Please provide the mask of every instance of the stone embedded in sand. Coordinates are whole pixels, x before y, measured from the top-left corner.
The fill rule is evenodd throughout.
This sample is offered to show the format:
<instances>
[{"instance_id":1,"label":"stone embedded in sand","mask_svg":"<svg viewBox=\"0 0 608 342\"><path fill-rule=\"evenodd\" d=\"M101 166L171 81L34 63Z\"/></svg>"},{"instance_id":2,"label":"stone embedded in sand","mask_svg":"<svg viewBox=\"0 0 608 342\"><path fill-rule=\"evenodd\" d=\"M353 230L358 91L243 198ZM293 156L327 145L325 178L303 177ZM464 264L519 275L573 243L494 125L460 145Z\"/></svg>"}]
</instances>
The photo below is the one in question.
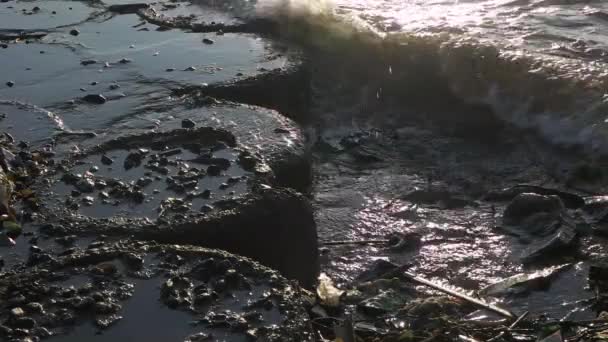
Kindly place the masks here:
<instances>
[{"instance_id":1,"label":"stone embedded in sand","mask_svg":"<svg viewBox=\"0 0 608 342\"><path fill-rule=\"evenodd\" d=\"M207 38L205 38L201 41L205 44L210 45L215 43L214 40Z\"/></svg>"},{"instance_id":2,"label":"stone embedded in sand","mask_svg":"<svg viewBox=\"0 0 608 342\"><path fill-rule=\"evenodd\" d=\"M85 66L94 64L99 63L95 60L89 59L90 60L85 60L81 61L81 65Z\"/></svg>"},{"instance_id":3,"label":"stone embedded in sand","mask_svg":"<svg viewBox=\"0 0 608 342\"><path fill-rule=\"evenodd\" d=\"M558 215L565 210L564 204L558 196L554 195L545 196L534 193L523 193L516 196L506 208L503 215L503 222L508 225L517 225L534 215L542 213L548 214L552 216Z\"/></svg>"},{"instance_id":4,"label":"stone embedded in sand","mask_svg":"<svg viewBox=\"0 0 608 342\"><path fill-rule=\"evenodd\" d=\"M84 101L95 104L103 104L108 101L107 100L106 97L102 94L89 94L83 97L83 99Z\"/></svg>"},{"instance_id":5,"label":"stone embedded in sand","mask_svg":"<svg viewBox=\"0 0 608 342\"><path fill-rule=\"evenodd\" d=\"M9 87L12 87L16 84L12 81L8 81L7 83L6 81L6 85Z\"/></svg>"},{"instance_id":6,"label":"stone embedded in sand","mask_svg":"<svg viewBox=\"0 0 608 342\"><path fill-rule=\"evenodd\" d=\"M149 7L149 4L143 3L134 3L130 4L118 4L109 6L108 9L111 12L113 12L121 14L134 14L138 12L140 10L145 9Z\"/></svg>"},{"instance_id":7,"label":"stone embedded in sand","mask_svg":"<svg viewBox=\"0 0 608 342\"><path fill-rule=\"evenodd\" d=\"M72 29L70 32L71 35L74 36L78 36L80 33L80 31L76 29Z\"/></svg>"}]
</instances>

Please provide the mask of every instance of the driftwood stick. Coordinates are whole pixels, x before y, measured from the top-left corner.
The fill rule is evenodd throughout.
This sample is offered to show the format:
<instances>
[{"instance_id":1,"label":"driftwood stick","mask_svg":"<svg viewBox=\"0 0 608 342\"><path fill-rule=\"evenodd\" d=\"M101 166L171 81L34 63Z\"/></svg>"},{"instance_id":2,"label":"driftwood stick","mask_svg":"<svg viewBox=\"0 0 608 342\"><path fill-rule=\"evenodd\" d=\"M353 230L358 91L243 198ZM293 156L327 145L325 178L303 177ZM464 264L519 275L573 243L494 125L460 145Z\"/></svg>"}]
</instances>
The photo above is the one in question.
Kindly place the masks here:
<instances>
[{"instance_id":1,"label":"driftwood stick","mask_svg":"<svg viewBox=\"0 0 608 342\"><path fill-rule=\"evenodd\" d=\"M348 245L355 245L376 244L385 244L389 243L389 240L385 239L379 239L375 240L358 240L360 241L354 240L336 241L332 241L320 242L319 245L324 246Z\"/></svg>"},{"instance_id":2,"label":"driftwood stick","mask_svg":"<svg viewBox=\"0 0 608 342\"><path fill-rule=\"evenodd\" d=\"M517 326L520 322L528 316L529 312L530 311L526 311L520 316L505 330L500 333L496 336L488 340L487 342L493 342L498 340L504 336Z\"/></svg>"},{"instance_id":3,"label":"driftwood stick","mask_svg":"<svg viewBox=\"0 0 608 342\"><path fill-rule=\"evenodd\" d=\"M461 293L444 287L444 286L434 283L426 279L417 276L408 272L402 273L410 280L417 283L424 285L445 293L452 296L466 301L475 305L479 307L493 312L505 317L509 319L515 319L515 315L509 311L483 301Z\"/></svg>"}]
</instances>

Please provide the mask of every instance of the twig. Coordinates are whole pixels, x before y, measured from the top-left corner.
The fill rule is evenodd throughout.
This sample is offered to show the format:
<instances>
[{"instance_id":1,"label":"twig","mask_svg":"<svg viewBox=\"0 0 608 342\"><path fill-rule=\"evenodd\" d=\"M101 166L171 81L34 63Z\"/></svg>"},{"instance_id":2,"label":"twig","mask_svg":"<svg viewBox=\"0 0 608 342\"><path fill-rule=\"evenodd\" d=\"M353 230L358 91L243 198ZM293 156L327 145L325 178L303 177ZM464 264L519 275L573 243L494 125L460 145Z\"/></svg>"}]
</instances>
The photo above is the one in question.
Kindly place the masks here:
<instances>
[{"instance_id":1,"label":"twig","mask_svg":"<svg viewBox=\"0 0 608 342\"><path fill-rule=\"evenodd\" d=\"M505 330L500 333L496 336L488 340L487 342L491 342L496 341L503 337L504 336L517 326L520 322L528 316L529 312L527 311L520 316Z\"/></svg>"},{"instance_id":2,"label":"twig","mask_svg":"<svg viewBox=\"0 0 608 342\"><path fill-rule=\"evenodd\" d=\"M319 245L324 246L348 245L355 245L376 244L386 244L390 242L390 240L384 239L379 239L375 240L360 240L358 241L354 240L336 241L332 241L320 242Z\"/></svg>"},{"instance_id":3,"label":"twig","mask_svg":"<svg viewBox=\"0 0 608 342\"><path fill-rule=\"evenodd\" d=\"M408 272L402 273L410 280L418 283L435 289L450 295L461 299L469 302L477 306L490 311L494 312L503 316L509 319L515 319L514 314L507 310L485 302L467 295L463 294L434 283L428 280L417 276Z\"/></svg>"}]
</instances>

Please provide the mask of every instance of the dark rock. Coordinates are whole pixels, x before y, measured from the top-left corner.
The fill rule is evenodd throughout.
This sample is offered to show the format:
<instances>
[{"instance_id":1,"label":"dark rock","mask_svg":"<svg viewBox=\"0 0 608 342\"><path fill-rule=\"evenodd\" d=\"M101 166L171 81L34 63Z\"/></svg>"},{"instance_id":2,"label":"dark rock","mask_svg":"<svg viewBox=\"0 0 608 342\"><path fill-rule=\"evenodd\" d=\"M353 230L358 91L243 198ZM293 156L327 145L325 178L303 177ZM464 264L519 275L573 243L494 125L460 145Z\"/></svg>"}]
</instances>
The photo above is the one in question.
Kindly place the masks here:
<instances>
[{"instance_id":1,"label":"dark rock","mask_svg":"<svg viewBox=\"0 0 608 342\"><path fill-rule=\"evenodd\" d=\"M92 179L88 178L84 178L79 181L75 185L78 190L84 193L90 193L94 191L95 189L95 183Z\"/></svg>"},{"instance_id":2,"label":"dark rock","mask_svg":"<svg viewBox=\"0 0 608 342\"><path fill-rule=\"evenodd\" d=\"M186 129L193 128L196 126L196 123L190 119L184 119L183 121L182 119L181 126L183 128L188 128Z\"/></svg>"},{"instance_id":3,"label":"dark rock","mask_svg":"<svg viewBox=\"0 0 608 342\"><path fill-rule=\"evenodd\" d=\"M222 169L220 166L216 165L210 165L206 170L208 175L213 176L218 176L221 174L222 170Z\"/></svg>"},{"instance_id":4,"label":"dark rock","mask_svg":"<svg viewBox=\"0 0 608 342\"><path fill-rule=\"evenodd\" d=\"M286 129L280 128L275 128L274 131L274 133L281 134L286 134L290 133L290 131Z\"/></svg>"},{"instance_id":5,"label":"dark rock","mask_svg":"<svg viewBox=\"0 0 608 342\"><path fill-rule=\"evenodd\" d=\"M558 215L565 210L564 205L559 196L553 195L541 195L534 193L523 193L516 196L506 208L503 215L503 222L508 225L518 225L531 216L536 214L543 213L560 216Z\"/></svg>"},{"instance_id":6,"label":"dark rock","mask_svg":"<svg viewBox=\"0 0 608 342\"><path fill-rule=\"evenodd\" d=\"M563 223L560 228L553 234L545 238L533 242L522 254L522 262L525 264L529 264L537 262L543 263L549 261L559 262L560 258L568 255L575 251L574 248L577 242L577 232L571 227Z\"/></svg>"},{"instance_id":7,"label":"dark rock","mask_svg":"<svg viewBox=\"0 0 608 342\"><path fill-rule=\"evenodd\" d=\"M205 44L210 45L216 43L212 40L213 39L205 38L201 41Z\"/></svg>"},{"instance_id":8,"label":"dark rock","mask_svg":"<svg viewBox=\"0 0 608 342\"><path fill-rule=\"evenodd\" d=\"M102 155L101 159L101 163L105 165L109 165L113 164L113 160L105 155Z\"/></svg>"},{"instance_id":9,"label":"dark rock","mask_svg":"<svg viewBox=\"0 0 608 342\"><path fill-rule=\"evenodd\" d=\"M200 211L204 213L207 213L213 211L213 206L207 204L202 206Z\"/></svg>"},{"instance_id":10,"label":"dark rock","mask_svg":"<svg viewBox=\"0 0 608 342\"><path fill-rule=\"evenodd\" d=\"M130 154L125 158L124 165L125 170L128 170L132 168L140 166L142 161L144 157L144 154L137 152L128 153Z\"/></svg>"},{"instance_id":11,"label":"dark rock","mask_svg":"<svg viewBox=\"0 0 608 342\"><path fill-rule=\"evenodd\" d=\"M118 4L109 6L108 9L111 12L113 12L121 14L134 14L141 10L149 8L149 4L143 3L134 3L130 4Z\"/></svg>"},{"instance_id":12,"label":"dark rock","mask_svg":"<svg viewBox=\"0 0 608 342\"><path fill-rule=\"evenodd\" d=\"M103 104L108 101L107 100L105 96L101 94L89 94L83 97L83 99L84 101L95 104Z\"/></svg>"},{"instance_id":13,"label":"dark rock","mask_svg":"<svg viewBox=\"0 0 608 342\"><path fill-rule=\"evenodd\" d=\"M16 84L12 81L8 81L7 83L6 81L6 85L9 87L12 87Z\"/></svg>"},{"instance_id":14,"label":"dark rock","mask_svg":"<svg viewBox=\"0 0 608 342\"><path fill-rule=\"evenodd\" d=\"M30 302L25 306L25 310L29 313L39 314L43 314L44 312L44 310L43 305L37 302Z\"/></svg>"},{"instance_id":15,"label":"dark rock","mask_svg":"<svg viewBox=\"0 0 608 342\"><path fill-rule=\"evenodd\" d=\"M85 60L81 61L81 65L85 66L98 63L96 60L92 60L93 59L89 60Z\"/></svg>"},{"instance_id":16,"label":"dark rock","mask_svg":"<svg viewBox=\"0 0 608 342\"><path fill-rule=\"evenodd\" d=\"M35 327L36 326L36 322L33 318L29 317L21 317L16 319L12 322L12 326L16 328L27 329L31 329Z\"/></svg>"},{"instance_id":17,"label":"dark rock","mask_svg":"<svg viewBox=\"0 0 608 342\"><path fill-rule=\"evenodd\" d=\"M72 29L70 32L70 34L74 36L78 36L80 33L80 31L76 29Z\"/></svg>"}]
</instances>

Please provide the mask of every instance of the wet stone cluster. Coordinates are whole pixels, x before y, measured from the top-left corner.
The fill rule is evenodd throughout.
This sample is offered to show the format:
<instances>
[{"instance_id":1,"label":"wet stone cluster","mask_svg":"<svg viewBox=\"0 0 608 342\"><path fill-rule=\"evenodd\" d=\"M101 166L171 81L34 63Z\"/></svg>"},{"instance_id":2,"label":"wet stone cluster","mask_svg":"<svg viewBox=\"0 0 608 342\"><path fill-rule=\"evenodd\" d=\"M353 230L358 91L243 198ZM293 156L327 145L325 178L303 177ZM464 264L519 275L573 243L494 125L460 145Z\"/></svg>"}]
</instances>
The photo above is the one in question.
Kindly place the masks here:
<instances>
[{"instance_id":1,"label":"wet stone cluster","mask_svg":"<svg viewBox=\"0 0 608 342\"><path fill-rule=\"evenodd\" d=\"M78 325L93 324L99 333L121 321L125 315L148 315L151 324L163 324L163 322L154 322L156 314L124 308L134 294L146 286L154 292L145 294L146 300L158 302L168 310L177 310L191 314L192 328L199 331L184 339L188 341L199 341L203 337L237 335L274 340L282 340L287 337L304 341L310 338L305 331L305 314L300 289L277 273L250 260L219 251L192 247L169 246L123 241L113 243L100 241L79 249L68 255L60 256L51 261L40 263L35 270L27 273L13 272L4 275L0 281L1 312L0 317L0 336L9 341L34 341L71 332Z\"/></svg>"},{"instance_id":2,"label":"wet stone cluster","mask_svg":"<svg viewBox=\"0 0 608 342\"><path fill-rule=\"evenodd\" d=\"M79 158L74 162L60 166L58 172L60 180L50 187L50 192L64 198L66 208L92 216L106 215L110 216L119 215L146 217L152 218L156 216L177 212L198 211L205 213L214 209L212 202L242 195L247 192L251 182L260 177L254 172L257 160L244 150L228 146L221 141L211 146L204 146L194 143L169 147L153 145L148 148L141 147L134 150L109 150Z\"/></svg>"}]
</instances>

